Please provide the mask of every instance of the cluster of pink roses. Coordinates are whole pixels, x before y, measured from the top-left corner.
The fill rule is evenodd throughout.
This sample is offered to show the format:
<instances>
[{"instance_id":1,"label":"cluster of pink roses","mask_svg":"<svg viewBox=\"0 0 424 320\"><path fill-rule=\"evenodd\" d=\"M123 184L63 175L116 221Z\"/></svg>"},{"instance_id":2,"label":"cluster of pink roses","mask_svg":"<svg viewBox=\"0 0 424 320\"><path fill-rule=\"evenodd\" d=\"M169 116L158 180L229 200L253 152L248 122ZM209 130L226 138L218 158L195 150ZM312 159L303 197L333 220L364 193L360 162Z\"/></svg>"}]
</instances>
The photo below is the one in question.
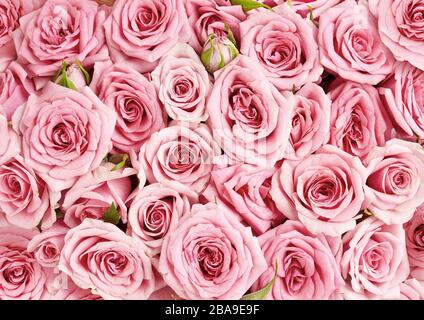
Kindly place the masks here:
<instances>
[{"instance_id":1,"label":"cluster of pink roses","mask_svg":"<svg viewBox=\"0 0 424 320\"><path fill-rule=\"evenodd\" d=\"M0 0L0 299L240 299L263 288L269 288L266 299L424 299L424 0L117 0L113 1L59 0Z\"/></svg>"}]
</instances>

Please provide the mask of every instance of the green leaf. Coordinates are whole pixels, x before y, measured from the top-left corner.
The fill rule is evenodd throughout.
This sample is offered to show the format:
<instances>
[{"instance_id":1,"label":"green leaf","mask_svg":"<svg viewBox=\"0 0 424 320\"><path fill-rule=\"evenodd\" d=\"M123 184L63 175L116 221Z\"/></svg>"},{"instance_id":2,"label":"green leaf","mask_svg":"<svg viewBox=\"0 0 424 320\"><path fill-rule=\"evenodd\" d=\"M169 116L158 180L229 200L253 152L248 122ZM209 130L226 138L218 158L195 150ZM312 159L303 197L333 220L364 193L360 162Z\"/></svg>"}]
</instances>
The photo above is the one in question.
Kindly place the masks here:
<instances>
[{"instance_id":1,"label":"green leaf","mask_svg":"<svg viewBox=\"0 0 424 320\"><path fill-rule=\"evenodd\" d=\"M78 61L77 59L76 64L80 70L83 74L87 85L90 85L91 81L91 77L90 75L79 60Z\"/></svg>"},{"instance_id":2,"label":"green leaf","mask_svg":"<svg viewBox=\"0 0 424 320\"><path fill-rule=\"evenodd\" d=\"M263 288L255 292L245 295L240 299L242 300L265 300L268 295L271 291L274 284L276 280L278 272L278 262L276 261L275 273L273 279Z\"/></svg>"},{"instance_id":3,"label":"green leaf","mask_svg":"<svg viewBox=\"0 0 424 320\"><path fill-rule=\"evenodd\" d=\"M124 167L126 163L126 162L129 158L128 154L123 154L125 155L120 155L118 156L122 156L122 160L113 167L111 171L116 171Z\"/></svg>"},{"instance_id":4,"label":"green leaf","mask_svg":"<svg viewBox=\"0 0 424 320\"><path fill-rule=\"evenodd\" d=\"M106 222L116 225L119 223L120 219L120 217L116 207L115 203L112 203L110 207L104 214L103 220Z\"/></svg>"},{"instance_id":5,"label":"green leaf","mask_svg":"<svg viewBox=\"0 0 424 320\"><path fill-rule=\"evenodd\" d=\"M270 6L260 3L254 0L230 0L231 4L234 5L238 5L242 6L243 10L246 12L247 12L254 9L261 8L272 9Z\"/></svg>"}]
</instances>

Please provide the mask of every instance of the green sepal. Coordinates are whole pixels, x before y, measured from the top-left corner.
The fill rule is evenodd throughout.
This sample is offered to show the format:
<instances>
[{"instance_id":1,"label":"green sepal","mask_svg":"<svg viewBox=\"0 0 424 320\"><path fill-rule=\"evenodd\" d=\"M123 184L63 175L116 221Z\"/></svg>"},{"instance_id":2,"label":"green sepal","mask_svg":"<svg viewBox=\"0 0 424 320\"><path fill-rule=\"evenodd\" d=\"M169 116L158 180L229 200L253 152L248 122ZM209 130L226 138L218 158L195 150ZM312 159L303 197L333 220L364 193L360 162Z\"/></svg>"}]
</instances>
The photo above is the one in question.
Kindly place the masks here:
<instances>
[{"instance_id":1,"label":"green sepal","mask_svg":"<svg viewBox=\"0 0 424 320\"><path fill-rule=\"evenodd\" d=\"M120 217L116 207L115 203L112 203L108 210L105 212L103 218L104 222L112 223L112 224L116 225L119 223L120 219Z\"/></svg>"},{"instance_id":2,"label":"green sepal","mask_svg":"<svg viewBox=\"0 0 424 320\"><path fill-rule=\"evenodd\" d=\"M78 61L77 59L76 64L80 70L83 74L87 85L90 85L91 81L91 77L90 75L79 60Z\"/></svg>"},{"instance_id":3,"label":"green sepal","mask_svg":"<svg viewBox=\"0 0 424 320\"><path fill-rule=\"evenodd\" d=\"M247 12L254 9L260 8L264 8L272 10L273 9L269 6L258 2L254 0L230 0L231 4L234 5L238 5L242 6L243 10L246 12Z\"/></svg>"},{"instance_id":4,"label":"green sepal","mask_svg":"<svg viewBox=\"0 0 424 320\"><path fill-rule=\"evenodd\" d=\"M111 171L116 171L124 167L126 163L129 158L128 154L125 154L121 155L111 155L108 160L114 163L114 156L117 157L121 157L121 161L117 163L116 164L112 169ZM115 161L117 161L116 159Z\"/></svg>"}]
</instances>

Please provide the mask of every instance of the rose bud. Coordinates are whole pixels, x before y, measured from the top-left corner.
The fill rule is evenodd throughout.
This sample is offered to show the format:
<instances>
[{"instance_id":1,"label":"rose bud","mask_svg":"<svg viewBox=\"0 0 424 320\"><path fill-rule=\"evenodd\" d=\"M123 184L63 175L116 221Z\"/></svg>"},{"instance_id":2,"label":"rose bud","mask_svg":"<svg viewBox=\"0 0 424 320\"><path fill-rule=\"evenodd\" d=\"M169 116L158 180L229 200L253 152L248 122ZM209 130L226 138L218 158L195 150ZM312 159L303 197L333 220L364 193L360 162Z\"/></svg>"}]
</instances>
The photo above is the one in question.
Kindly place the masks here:
<instances>
[{"instance_id":1,"label":"rose bud","mask_svg":"<svg viewBox=\"0 0 424 320\"><path fill-rule=\"evenodd\" d=\"M211 34L205 44L201 55L201 59L204 65L208 72L213 73L218 70L222 68L236 57L237 57L239 53L237 48L234 42L227 37L223 36L218 36Z\"/></svg>"},{"instance_id":2,"label":"rose bud","mask_svg":"<svg viewBox=\"0 0 424 320\"><path fill-rule=\"evenodd\" d=\"M91 79L89 74L84 68L80 62L77 62L70 65L66 63L63 63L62 67L55 79L55 83L68 88L80 91L84 87L90 84Z\"/></svg>"}]
</instances>

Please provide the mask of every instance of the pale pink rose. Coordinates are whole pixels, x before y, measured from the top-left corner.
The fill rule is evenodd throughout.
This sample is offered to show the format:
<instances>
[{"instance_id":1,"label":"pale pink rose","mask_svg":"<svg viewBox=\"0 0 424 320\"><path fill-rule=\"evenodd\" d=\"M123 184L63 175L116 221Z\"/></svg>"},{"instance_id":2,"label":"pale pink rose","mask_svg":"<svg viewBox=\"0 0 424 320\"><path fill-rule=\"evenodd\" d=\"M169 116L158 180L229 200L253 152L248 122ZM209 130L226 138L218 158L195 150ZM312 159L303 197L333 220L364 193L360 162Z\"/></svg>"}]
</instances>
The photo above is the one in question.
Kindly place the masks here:
<instances>
[{"instance_id":1,"label":"pale pink rose","mask_svg":"<svg viewBox=\"0 0 424 320\"><path fill-rule=\"evenodd\" d=\"M62 221L58 221L49 228L44 230L40 233L34 236L28 244L27 248L28 252L33 253L36 260L39 264L43 266L52 268L57 266L59 261L61 251L64 245L64 238L69 229Z\"/></svg>"},{"instance_id":2,"label":"pale pink rose","mask_svg":"<svg viewBox=\"0 0 424 320\"><path fill-rule=\"evenodd\" d=\"M128 211L128 228L126 233L141 240L150 250L153 256L160 253L163 241L166 236L174 232L183 216L185 214L190 212L191 205L198 202L198 197L196 193L192 191L187 187L177 182L163 182L162 184L158 183L152 184L140 189L135 192Z\"/></svg>"},{"instance_id":3,"label":"pale pink rose","mask_svg":"<svg viewBox=\"0 0 424 320\"><path fill-rule=\"evenodd\" d=\"M45 286L47 277L44 269L36 261L33 254L27 251L27 243L38 233L35 231L27 230L15 227L8 227L4 228L0 228L0 268L1 272L0 281L0 296L2 300L38 300L46 289Z\"/></svg>"},{"instance_id":4,"label":"pale pink rose","mask_svg":"<svg viewBox=\"0 0 424 320\"><path fill-rule=\"evenodd\" d=\"M292 1L284 0L260 0L259 2L272 6L283 4L289 5L290 2L290 7L303 17L308 18L310 17L310 9L312 9L314 19L315 18L319 18L319 16L325 12L330 8L336 5L343 0L290 0Z\"/></svg>"},{"instance_id":5,"label":"pale pink rose","mask_svg":"<svg viewBox=\"0 0 424 320\"><path fill-rule=\"evenodd\" d=\"M406 222L411 219L417 207L421 205L424 201L424 150L420 145L413 143L397 139L392 139L383 147L378 147L371 151L364 161L369 173L365 186L366 202L365 207L386 224L401 224Z\"/></svg>"},{"instance_id":6,"label":"pale pink rose","mask_svg":"<svg viewBox=\"0 0 424 320\"><path fill-rule=\"evenodd\" d=\"M408 278L409 268L405 245L405 233L401 225L386 225L382 222L374 217L369 217L357 225L355 229L348 232L343 238L343 254L341 262L341 270L343 278L346 280L346 285L344 295L346 299L372 299L391 296L393 298L400 298L400 290L399 285Z\"/></svg>"},{"instance_id":7,"label":"pale pink rose","mask_svg":"<svg viewBox=\"0 0 424 320\"><path fill-rule=\"evenodd\" d=\"M355 227L356 221L360 216L359 212L362 208L365 197L364 192L364 186L366 179L366 169L358 158L350 155L330 145L327 145L318 150L315 154L311 155L300 161L291 161L287 160L283 162L281 168L274 176L272 180L271 195L277 205L278 209L290 219L300 220L308 230L314 233L322 233L332 236L339 236Z\"/></svg>"},{"instance_id":8,"label":"pale pink rose","mask_svg":"<svg viewBox=\"0 0 424 320\"><path fill-rule=\"evenodd\" d=\"M0 207L4 214L7 221L12 225L27 229L31 229L36 227L40 223L43 228L48 228L55 222L56 218L55 209L60 198L60 193L49 190L47 185L34 171L29 165L25 163L21 156L17 155L16 157L0 165Z\"/></svg>"},{"instance_id":9,"label":"pale pink rose","mask_svg":"<svg viewBox=\"0 0 424 320\"><path fill-rule=\"evenodd\" d=\"M9 61L14 59L16 55L15 49L13 43L12 33L19 25L19 19L21 15L21 0L0 0L0 62L0 71L2 70L1 66Z\"/></svg>"},{"instance_id":10,"label":"pale pink rose","mask_svg":"<svg viewBox=\"0 0 424 320\"><path fill-rule=\"evenodd\" d=\"M260 71L261 67L253 60L240 55L223 69L215 73L216 80L207 106L209 114L209 124L213 131L214 138L228 156L233 159L251 164L267 167L273 167L277 161L283 158L289 141L293 111L295 100L293 94L289 92L280 93L267 79L264 74Z\"/></svg>"},{"instance_id":11,"label":"pale pink rose","mask_svg":"<svg viewBox=\"0 0 424 320\"><path fill-rule=\"evenodd\" d=\"M216 165L211 173L211 182L207 189L203 194L208 200L230 208L229 212L234 213L236 218L251 227L255 234L261 234L265 232L269 229L281 223L285 218L283 214L278 210L269 192L271 187L271 179L277 168L262 168L247 164L234 164L230 165Z\"/></svg>"},{"instance_id":12,"label":"pale pink rose","mask_svg":"<svg viewBox=\"0 0 424 320\"><path fill-rule=\"evenodd\" d=\"M90 289L83 289L79 287L66 275L59 277L64 279L58 283L59 288L51 292L45 292L41 298L41 300L55 300L59 301L66 300L103 300L99 295L92 293Z\"/></svg>"},{"instance_id":13,"label":"pale pink rose","mask_svg":"<svg viewBox=\"0 0 424 320\"><path fill-rule=\"evenodd\" d=\"M25 0L20 0L21 4L21 14L24 15L28 14L42 7L47 0L33 0L29 1Z\"/></svg>"},{"instance_id":14,"label":"pale pink rose","mask_svg":"<svg viewBox=\"0 0 424 320\"><path fill-rule=\"evenodd\" d=\"M10 127L7 119L0 111L0 138L1 136L0 143L0 165L15 156L19 154L20 150L20 140L18 136L14 130Z\"/></svg>"},{"instance_id":15,"label":"pale pink rose","mask_svg":"<svg viewBox=\"0 0 424 320\"><path fill-rule=\"evenodd\" d=\"M158 66L151 74L152 80L158 92L159 98L165 107L168 114L172 119L177 120L195 122L205 121L208 116L206 112L206 101L209 95L212 85L208 73L193 48L186 44L177 44L170 52L161 59Z\"/></svg>"},{"instance_id":16,"label":"pale pink rose","mask_svg":"<svg viewBox=\"0 0 424 320\"><path fill-rule=\"evenodd\" d=\"M72 188L65 193L62 208L65 214L64 221L68 226L72 228L78 225L86 218L98 219L102 220L106 211L114 204L121 218L123 223L127 223L127 208L125 203L132 190L130 177L136 175L137 171L131 168L125 168L113 171L115 165L111 163L102 163L99 167L79 178L75 183Z\"/></svg>"},{"instance_id":17,"label":"pale pink rose","mask_svg":"<svg viewBox=\"0 0 424 320\"><path fill-rule=\"evenodd\" d=\"M105 106L87 86L79 92L59 86L50 82L40 95L31 95L24 106L16 111L12 123L22 136L22 153L26 163L35 170L53 191L60 191L71 187L78 177L83 175L99 166L105 156L110 150L112 146L111 139L115 124L116 118L115 112Z\"/></svg>"},{"instance_id":18,"label":"pale pink rose","mask_svg":"<svg viewBox=\"0 0 424 320\"><path fill-rule=\"evenodd\" d=\"M168 286L163 287L163 288L156 291L150 296L148 300L179 300L177 294Z\"/></svg>"},{"instance_id":19,"label":"pale pink rose","mask_svg":"<svg viewBox=\"0 0 424 320\"><path fill-rule=\"evenodd\" d=\"M412 278L407 280L400 285L400 295L401 295L400 299L403 300L424 300L424 282Z\"/></svg>"},{"instance_id":20,"label":"pale pink rose","mask_svg":"<svg viewBox=\"0 0 424 320\"><path fill-rule=\"evenodd\" d=\"M208 128L204 125L191 124L190 126L180 123L171 123L171 126L167 127L156 133L142 146L139 156L140 162L150 183L169 181L177 181L185 185L194 191L200 193L205 189L210 177L210 173L212 169L214 157L220 155L221 151L218 145L213 141L211 133Z\"/></svg>"},{"instance_id":21,"label":"pale pink rose","mask_svg":"<svg viewBox=\"0 0 424 320\"><path fill-rule=\"evenodd\" d=\"M143 73L152 71L157 66L159 59L179 42L187 42L189 35L187 17L184 7L184 1L178 0L116 0L110 15L104 24L106 39L112 61L124 63Z\"/></svg>"},{"instance_id":22,"label":"pale pink rose","mask_svg":"<svg viewBox=\"0 0 424 320\"><path fill-rule=\"evenodd\" d=\"M155 289L155 275L150 261L145 252L146 248L141 241L128 236L117 227L109 223L93 219L86 219L78 226L70 230L65 237L65 245L62 251L58 268L72 278L76 285L83 289L88 289L106 299L123 299L128 300L147 299Z\"/></svg>"},{"instance_id":23,"label":"pale pink rose","mask_svg":"<svg viewBox=\"0 0 424 320\"><path fill-rule=\"evenodd\" d=\"M189 43L199 54L201 51L203 46L208 39L209 35L214 34L217 36L222 36L227 35L227 25L235 37L236 41L240 41L240 23L246 19L246 15L240 5L231 5L230 1L224 0L183 0L185 5L189 23L191 30L191 34L189 39Z\"/></svg>"},{"instance_id":24,"label":"pale pink rose","mask_svg":"<svg viewBox=\"0 0 424 320\"><path fill-rule=\"evenodd\" d=\"M308 82L318 82L323 71L319 58L318 46L316 42L316 28L311 21L306 20L292 10L286 5L282 5L269 10L265 10L249 15L247 19L240 24L241 40L240 52L250 57L259 63L263 67L266 77L280 90L287 90L298 89Z\"/></svg>"},{"instance_id":25,"label":"pale pink rose","mask_svg":"<svg viewBox=\"0 0 424 320\"><path fill-rule=\"evenodd\" d=\"M409 222L405 224L404 228L406 233L406 245L410 264L411 268L411 273L413 277L419 280L424 281L424 205L421 205L417 210Z\"/></svg>"},{"instance_id":26,"label":"pale pink rose","mask_svg":"<svg viewBox=\"0 0 424 320\"><path fill-rule=\"evenodd\" d=\"M210 203L206 205L194 205L190 214L186 214L175 231L166 237L163 244L158 269L163 276L165 281L176 293L180 297L184 299L215 300L224 300L240 299L250 287L266 269L266 262L260 248L257 238L253 236L250 229L245 227L222 208Z\"/></svg>"},{"instance_id":27,"label":"pale pink rose","mask_svg":"<svg viewBox=\"0 0 424 320\"><path fill-rule=\"evenodd\" d=\"M378 20L378 29L382 41L391 51L397 60L402 61L407 61L419 69L424 70L424 31L423 27L424 25L422 13L424 1L420 0L368 0L369 5L371 12L375 15Z\"/></svg>"},{"instance_id":28,"label":"pale pink rose","mask_svg":"<svg viewBox=\"0 0 424 320\"><path fill-rule=\"evenodd\" d=\"M117 122L112 139L115 151L120 152L128 152L133 149L135 152L139 152L141 145L155 132L164 127L165 123L164 114L153 84L148 79L132 68L125 62L113 64L109 61L95 64L93 79L90 86L94 92L110 109L115 111L117 115Z\"/></svg>"},{"instance_id":29,"label":"pale pink rose","mask_svg":"<svg viewBox=\"0 0 424 320\"><path fill-rule=\"evenodd\" d=\"M32 81L28 77L26 72L19 64L15 62L11 62L5 70L3 71L0 70L0 113L4 113L9 121L12 117L15 111L19 106L27 101L29 94L36 92Z\"/></svg>"},{"instance_id":30,"label":"pale pink rose","mask_svg":"<svg viewBox=\"0 0 424 320\"><path fill-rule=\"evenodd\" d=\"M403 63L396 66L394 73L389 79L379 86L379 93L381 94L387 110L391 116L393 121L396 125L399 132L410 136L415 135L424 140L424 72L414 67L407 63Z\"/></svg>"},{"instance_id":31,"label":"pale pink rose","mask_svg":"<svg viewBox=\"0 0 424 320\"><path fill-rule=\"evenodd\" d=\"M357 83L339 78L331 84L328 96L332 101L331 110L330 131L327 139L328 143L333 145L346 152L362 159L367 156L370 151L377 146L384 146L387 140L391 138L393 127L389 118L380 99L377 89L370 85Z\"/></svg>"},{"instance_id":32,"label":"pale pink rose","mask_svg":"<svg viewBox=\"0 0 424 320\"><path fill-rule=\"evenodd\" d=\"M330 129L330 123L331 101L320 86L312 83L308 83L295 93L295 100L294 115L292 121L292 128L288 146L287 147L285 158L292 160L299 160L319 149L324 143Z\"/></svg>"},{"instance_id":33,"label":"pale pink rose","mask_svg":"<svg viewBox=\"0 0 424 320\"><path fill-rule=\"evenodd\" d=\"M25 68L30 78L34 78L37 89L43 87L57 72L61 67L63 61L72 63L78 60L82 62L84 66L88 67L93 65L95 61L100 61L108 58L107 50L104 39L103 26L106 16L106 12L98 9L97 4L93 1L65 0L48 0L40 9L32 12L20 19L20 27L13 33L13 37L18 57L18 62Z\"/></svg>"},{"instance_id":34,"label":"pale pink rose","mask_svg":"<svg viewBox=\"0 0 424 320\"><path fill-rule=\"evenodd\" d=\"M298 221L286 221L285 223L261 235L258 239L268 264L268 268L251 288L252 293L262 289L272 280L275 274L276 263L278 263L278 271L276 279L271 291L266 298L270 300L325 300L333 298L340 290L344 282L340 274L340 266L337 258L341 252L341 242L340 238L327 237L322 234L315 235L311 233Z\"/></svg>"},{"instance_id":35,"label":"pale pink rose","mask_svg":"<svg viewBox=\"0 0 424 320\"><path fill-rule=\"evenodd\" d=\"M378 34L377 25L377 21L370 13L366 5L361 2L358 3L354 0L346 0L338 5L329 9L320 16L319 23L318 42L320 49L321 62L328 71L345 79L354 81L360 83L375 85L385 79L393 71L394 60L389 50L383 45Z\"/></svg>"}]
</instances>

